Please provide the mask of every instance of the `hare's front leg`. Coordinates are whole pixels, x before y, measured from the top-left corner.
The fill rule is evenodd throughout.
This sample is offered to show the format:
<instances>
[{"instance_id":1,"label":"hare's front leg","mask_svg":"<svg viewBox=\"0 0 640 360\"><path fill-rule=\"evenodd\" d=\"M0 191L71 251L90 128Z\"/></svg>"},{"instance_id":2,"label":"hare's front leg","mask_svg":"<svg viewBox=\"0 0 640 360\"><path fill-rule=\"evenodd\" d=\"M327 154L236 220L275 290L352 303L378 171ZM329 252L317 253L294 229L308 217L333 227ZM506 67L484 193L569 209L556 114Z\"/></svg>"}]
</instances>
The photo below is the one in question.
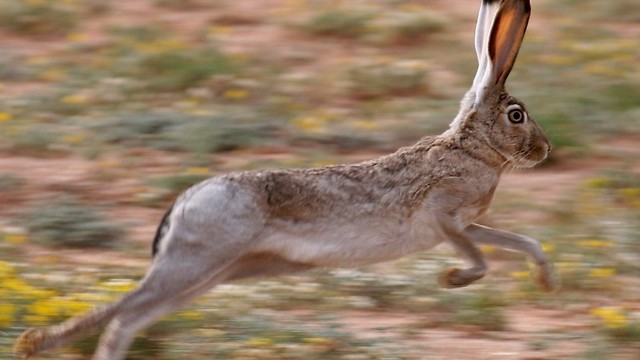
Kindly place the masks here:
<instances>
[{"instance_id":1,"label":"hare's front leg","mask_svg":"<svg viewBox=\"0 0 640 360\"><path fill-rule=\"evenodd\" d=\"M454 218L447 217L439 221L442 230L447 239L454 247L458 253L471 263L471 267L462 269L458 268L447 269L439 278L438 281L441 287L446 288L454 288L463 287L468 285L484 276L487 270L487 265L483 254L473 243L464 230L459 230Z\"/></svg>"},{"instance_id":2,"label":"hare's front leg","mask_svg":"<svg viewBox=\"0 0 640 360\"><path fill-rule=\"evenodd\" d=\"M490 245L526 254L532 259L537 266L537 274L536 279L542 288L547 291L551 291L556 288L557 282L553 268L546 255L543 251L538 241L529 237L476 224L472 224L464 230L467 235L473 242Z\"/></svg>"}]
</instances>

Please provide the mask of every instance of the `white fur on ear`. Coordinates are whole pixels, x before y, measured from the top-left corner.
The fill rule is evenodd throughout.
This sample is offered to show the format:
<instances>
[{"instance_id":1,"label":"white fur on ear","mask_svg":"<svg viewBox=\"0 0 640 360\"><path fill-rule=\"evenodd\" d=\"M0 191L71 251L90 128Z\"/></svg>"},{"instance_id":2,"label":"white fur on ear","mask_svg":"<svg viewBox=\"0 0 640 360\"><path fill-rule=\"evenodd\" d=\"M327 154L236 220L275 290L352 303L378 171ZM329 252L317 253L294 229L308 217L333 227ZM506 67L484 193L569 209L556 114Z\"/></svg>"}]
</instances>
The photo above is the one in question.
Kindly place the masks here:
<instances>
[{"instance_id":1,"label":"white fur on ear","mask_svg":"<svg viewBox=\"0 0 640 360\"><path fill-rule=\"evenodd\" d=\"M529 0L483 0L478 16L476 31L475 46L478 59L478 69L471 89L475 95L474 105L478 105L484 100L487 90L497 86L503 86L512 68L523 40L527 26L531 9Z\"/></svg>"},{"instance_id":2,"label":"white fur on ear","mask_svg":"<svg viewBox=\"0 0 640 360\"><path fill-rule=\"evenodd\" d=\"M485 75L489 72L491 67L492 67L488 52L488 41L495 16L499 8L501 1L499 0L483 0L478 15L475 36L475 46L478 62L478 68L473 82L472 89L476 94L476 104L479 98L481 98L482 86Z\"/></svg>"}]
</instances>

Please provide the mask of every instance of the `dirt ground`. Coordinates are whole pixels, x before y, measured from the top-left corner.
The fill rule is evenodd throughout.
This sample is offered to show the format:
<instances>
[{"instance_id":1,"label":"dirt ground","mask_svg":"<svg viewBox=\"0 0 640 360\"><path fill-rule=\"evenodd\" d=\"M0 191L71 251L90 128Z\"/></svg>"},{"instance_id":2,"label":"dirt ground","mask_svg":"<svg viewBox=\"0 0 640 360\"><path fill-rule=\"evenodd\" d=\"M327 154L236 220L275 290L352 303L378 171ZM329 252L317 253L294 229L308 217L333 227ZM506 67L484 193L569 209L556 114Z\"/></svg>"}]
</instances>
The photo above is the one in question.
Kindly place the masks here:
<instances>
[{"instance_id":1,"label":"dirt ground","mask_svg":"<svg viewBox=\"0 0 640 360\"><path fill-rule=\"evenodd\" d=\"M471 360L502 359L538 360L575 359L586 350L583 342L573 341L585 330L594 326L594 318L585 315L585 309L580 307L563 309L541 307L537 305L523 304L506 309L507 331L493 332L481 331L473 327L430 328L426 326L409 335L394 333L393 327L415 323L438 323L430 314L418 315L405 313L354 311L341 314L343 327L365 338L379 335L373 328L388 327L389 333L426 354L425 359L467 359ZM151 239L164 209L138 206L131 201L140 190L139 182L126 176L114 179L107 185L94 177L105 167L104 163L118 159L101 159L100 163L77 156L29 157L0 152L0 169L3 174L9 174L27 180L24 185L11 192L0 192L0 216L6 219L19 217L27 207L47 194L66 192L76 194L90 202L110 204L108 216L117 222L125 219L129 224L128 238L139 248L150 247ZM632 159L631 169L640 174L640 137L618 135L596 145L592 152L598 157L578 157L562 160L559 164L504 174L499 190L504 193L535 194L536 206L550 206L572 194L588 179L604 169L619 165L621 158ZM299 71L313 71L340 60L354 51L367 51L343 46L328 47L326 43L312 44L302 36L292 34L277 24L267 21L245 26L220 39L221 48L230 53L265 53L277 45L282 52L293 51L298 47L325 54ZM109 40L104 31L111 25L137 24L140 17L154 17L159 23L180 24L174 27L189 35L196 29L209 26L210 13L194 11L173 13L151 6L147 0L122 1L107 14L83 29L95 44ZM129 256L121 251L56 249L54 255L60 263L97 266L124 266L142 274L149 261L139 256ZM30 56L51 57L67 45L65 40L50 39L35 41L0 32L3 43L11 46L16 53ZM181 156L145 149L140 151L144 160L137 163L136 171L140 176L167 175L183 160ZM259 1L236 1L226 7L219 17L241 17L266 16L282 11L282 0ZM297 152L303 149L284 149L284 155L255 152L229 153L212 156L221 170L233 170L240 163L251 161L255 162ZM468 2L457 2L434 0L435 7L472 19L477 9ZM48 85L37 83L4 84L2 96L16 96L38 90ZM491 213L493 220L512 218L525 223L530 217L540 216L539 212L531 212L524 208L508 214ZM52 249L30 244L25 246L33 263L52 254ZM383 154L367 151L340 155L349 163L378 156ZM616 360L638 360L637 349L619 352ZM0 230L14 232L14 223L0 219ZM459 37L470 38L473 29L460 28ZM533 26L544 29L544 22L538 19ZM538 349L531 346L543 341ZM444 73L441 77L458 76ZM603 297L602 304L610 301Z\"/></svg>"},{"instance_id":2,"label":"dirt ground","mask_svg":"<svg viewBox=\"0 0 640 360\"><path fill-rule=\"evenodd\" d=\"M506 309L507 331L494 332L481 330L473 326L437 327L438 319L427 313L418 315L401 312L347 312L340 315L343 328L361 337L380 336L380 327L389 329L384 334L406 344L412 355L427 359L458 359L481 360L497 359L546 360L578 358L585 350L585 344L572 338L572 334L579 338L581 333L595 325L593 317L586 315L586 305L560 310L556 308L545 309L537 305L524 304ZM3 195L2 203L14 206L2 206L2 213L13 216L25 206L45 193L54 193L62 190L80 194L92 201L108 201L117 203L109 214L116 221L124 219L135 225L130 228L128 238L142 248L148 247L156 226L164 210L131 205L127 203L137 190L136 183L129 180L115 180L107 186L92 179L97 166L94 162L76 158L41 159L0 155L0 167L4 172L28 179L28 184L16 192ZM595 161L584 159L555 166L505 174L501 184L502 191L535 194L539 205L551 205L572 192L590 176L612 161L604 158ZM120 251L56 249L56 262L81 266L125 266L142 275L150 260L136 256L128 256ZM164 172L175 159L150 159L142 172L151 174ZM618 139L607 145L637 157L640 153L634 145L634 139ZM51 248L28 244L29 258L36 263L41 259L52 256ZM514 214L493 214L496 218L505 217L526 221L528 216L538 216L523 209ZM404 328L415 322L422 324L420 330L409 335L398 333L393 329ZM630 348L628 355L619 352L614 359L627 360L637 359L637 351ZM354 154L354 161L374 156L376 154ZM604 296L600 301L605 304L611 301ZM541 341L542 348L531 347ZM423 324L434 323L432 328ZM259 159L266 155L254 155ZM499 269L499 263L491 266ZM251 155L243 154L244 160Z\"/></svg>"}]
</instances>

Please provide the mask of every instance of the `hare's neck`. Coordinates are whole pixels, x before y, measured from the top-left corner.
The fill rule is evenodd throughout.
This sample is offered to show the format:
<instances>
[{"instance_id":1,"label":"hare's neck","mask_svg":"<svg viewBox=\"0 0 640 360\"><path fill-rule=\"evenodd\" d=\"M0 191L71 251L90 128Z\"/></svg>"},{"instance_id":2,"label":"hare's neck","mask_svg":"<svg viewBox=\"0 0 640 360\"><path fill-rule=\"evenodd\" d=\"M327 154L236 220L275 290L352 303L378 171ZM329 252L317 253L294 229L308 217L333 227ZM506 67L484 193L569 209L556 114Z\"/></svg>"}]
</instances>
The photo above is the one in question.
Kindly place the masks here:
<instances>
[{"instance_id":1,"label":"hare's neck","mask_svg":"<svg viewBox=\"0 0 640 360\"><path fill-rule=\"evenodd\" d=\"M473 131L464 131L468 129L464 129L455 133L447 136L447 141L450 142L451 146L462 150L467 156L479 160L489 167L496 170L501 173L505 170L508 164L508 159L506 158L496 149L492 145L481 133Z\"/></svg>"}]
</instances>

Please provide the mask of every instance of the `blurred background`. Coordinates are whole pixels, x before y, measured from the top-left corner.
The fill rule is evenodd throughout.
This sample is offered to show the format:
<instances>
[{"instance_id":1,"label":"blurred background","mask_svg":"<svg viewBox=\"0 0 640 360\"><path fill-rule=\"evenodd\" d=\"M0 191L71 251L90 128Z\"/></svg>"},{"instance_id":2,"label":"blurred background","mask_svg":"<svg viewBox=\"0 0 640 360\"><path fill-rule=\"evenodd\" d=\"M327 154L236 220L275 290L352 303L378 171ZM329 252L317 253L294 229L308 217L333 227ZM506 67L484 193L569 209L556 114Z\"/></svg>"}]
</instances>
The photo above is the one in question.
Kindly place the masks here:
<instances>
[{"instance_id":1,"label":"blurred background","mask_svg":"<svg viewBox=\"0 0 640 360\"><path fill-rule=\"evenodd\" d=\"M182 189L214 174L238 170L318 166L371 159L447 128L477 68L472 38L479 0L262 0L124 0L0 0L0 358L10 358L12 340L25 328L53 324L96 305L115 299L135 286L149 264L151 239L163 212ZM462 262L447 246L390 263L358 269L312 271L298 276L225 285L145 331L134 344L130 359L343 359L640 359L640 73L640 3L636 0L534 0L529 30L508 86L552 138L554 150L550 159L536 169L506 173L485 223L538 238L556 265L563 287L558 293L543 294L529 277L529 266L523 256L484 246L491 262L490 275L470 287L454 291L438 289L435 278L445 268ZM93 337L62 350L43 355L42 359L88 359L97 339Z\"/></svg>"}]
</instances>

